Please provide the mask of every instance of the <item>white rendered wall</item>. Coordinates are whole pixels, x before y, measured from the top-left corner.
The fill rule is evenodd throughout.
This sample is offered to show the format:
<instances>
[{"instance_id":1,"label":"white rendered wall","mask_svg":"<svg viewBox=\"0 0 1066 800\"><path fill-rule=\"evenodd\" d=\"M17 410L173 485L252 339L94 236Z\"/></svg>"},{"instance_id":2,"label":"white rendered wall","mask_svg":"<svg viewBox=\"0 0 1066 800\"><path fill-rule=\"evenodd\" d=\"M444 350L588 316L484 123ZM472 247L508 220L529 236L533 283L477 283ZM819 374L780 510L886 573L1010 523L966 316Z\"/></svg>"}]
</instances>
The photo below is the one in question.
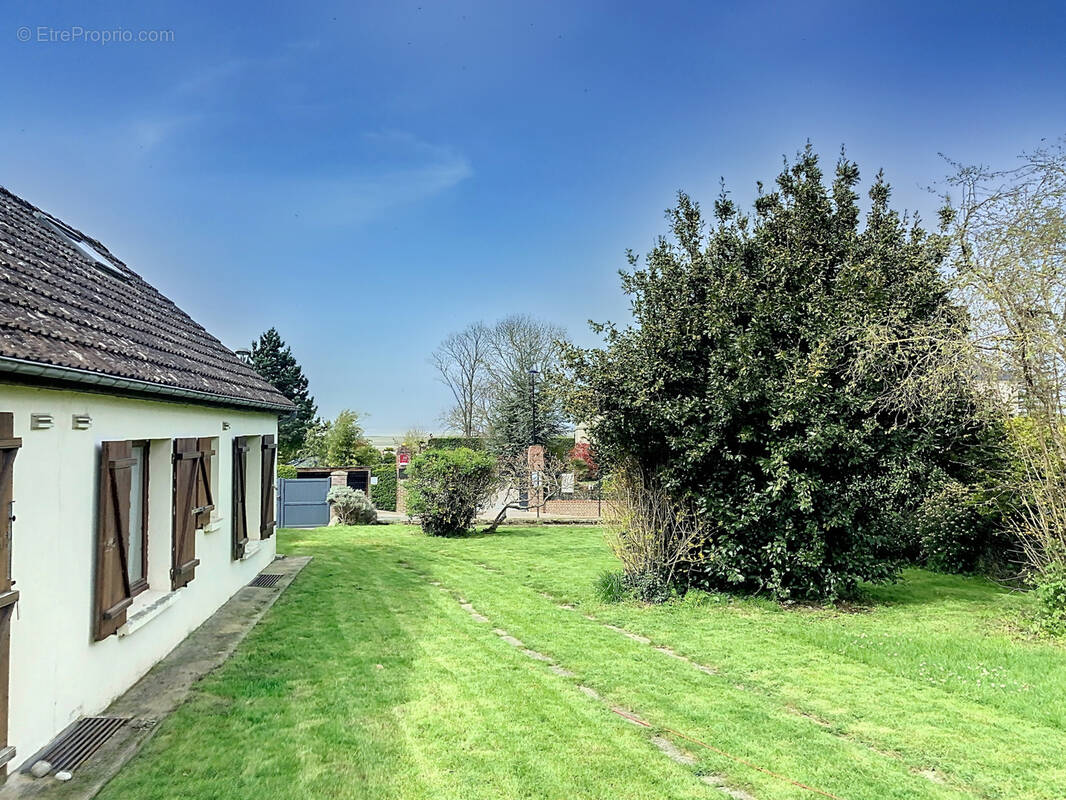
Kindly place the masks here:
<instances>
[{"instance_id":1,"label":"white rendered wall","mask_svg":"<svg viewBox=\"0 0 1066 800\"><path fill-rule=\"evenodd\" d=\"M24 441L14 462L14 511L12 573L21 597L12 623L9 743L18 748L14 764L21 764L79 716L100 713L275 557L275 538L268 539L240 563L231 560L232 436L251 436L248 466L249 537L258 540L260 524L260 435L276 434L277 420L273 414L0 384L0 411L14 412L14 433ZM196 557L200 559L193 582L177 591L159 614L98 643L92 639L98 471L101 441L148 439L151 443L149 473L149 590L137 596L126 618L170 593L172 506L171 440L182 437L218 437L212 475L215 492L215 520L196 534ZM55 426L46 430L30 430L30 413L51 413ZM88 430L72 430L73 414L90 414L93 422Z\"/></svg>"}]
</instances>

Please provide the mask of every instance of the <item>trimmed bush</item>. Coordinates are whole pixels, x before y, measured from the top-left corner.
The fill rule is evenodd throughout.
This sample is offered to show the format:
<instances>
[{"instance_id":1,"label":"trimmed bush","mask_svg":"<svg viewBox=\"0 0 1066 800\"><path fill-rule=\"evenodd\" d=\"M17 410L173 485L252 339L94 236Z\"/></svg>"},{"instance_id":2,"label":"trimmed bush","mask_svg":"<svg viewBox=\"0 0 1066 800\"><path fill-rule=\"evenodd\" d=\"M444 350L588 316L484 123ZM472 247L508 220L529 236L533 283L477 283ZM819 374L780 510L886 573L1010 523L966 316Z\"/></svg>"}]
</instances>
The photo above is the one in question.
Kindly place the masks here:
<instances>
[{"instance_id":1,"label":"trimmed bush","mask_svg":"<svg viewBox=\"0 0 1066 800\"><path fill-rule=\"evenodd\" d=\"M344 486L334 486L327 494L327 501L336 511L339 524L346 525L364 525L377 523L377 513L367 496L363 491Z\"/></svg>"},{"instance_id":2,"label":"trimmed bush","mask_svg":"<svg viewBox=\"0 0 1066 800\"><path fill-rule=\"evenodd\" d=\"M408 474L408 512L419 516L423 531L431 535L461 535L469 531L478 508L489 498L496 483L495 461L489 454L465 448L451 450L431 449L413 459Z\"/></svg>"},{"instance_id":3,"label":"trimmed bush","mask_svg":"<svg viewBox=\"0 0 1066 800\"><path fill-rule=\"evenodd\" d=\"M278 479L294 479L298 477L296 467L289 464L278 464L276 470Z\"/></svg>"},{"instance_id":4,"label":"trimmed bush","mask_svg":"<svg viewBox=\"0 0 1066 800\"><path fill-rule=\"evenodd\" d=\"M394 463L390 462L373 466L370 474L378 479L378 483L371 488L371 494L374 506L379 510L396 511L397 487L396 467Z\"/></svg>"}]
</instances>

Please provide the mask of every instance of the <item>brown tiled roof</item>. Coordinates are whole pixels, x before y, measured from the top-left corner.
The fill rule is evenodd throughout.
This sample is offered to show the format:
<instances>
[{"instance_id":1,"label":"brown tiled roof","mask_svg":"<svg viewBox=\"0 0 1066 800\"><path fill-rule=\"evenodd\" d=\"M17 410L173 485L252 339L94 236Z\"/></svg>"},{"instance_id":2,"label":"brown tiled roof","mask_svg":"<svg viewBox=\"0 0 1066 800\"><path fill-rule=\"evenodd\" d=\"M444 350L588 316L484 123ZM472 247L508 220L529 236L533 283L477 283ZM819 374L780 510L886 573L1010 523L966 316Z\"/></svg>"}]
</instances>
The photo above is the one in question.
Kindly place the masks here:
<instances>
[{"instance_id":1,"label":"brown tiled roof","mask_svg":"<svg viewBox=\"0 0 1066 800\"><path fill-rule=\"evenodd\" d=\"M0 187L0 375L12 372L33 373L37 364L56 368L41 371L55 380L109 386L114 393L157 394L229 406L246 406L284 411L293 405L208 332L93 239L70 229L118 267L123 277L117 277L74 246L57 228L65 225Z\"/></svg>"}]
</instances>

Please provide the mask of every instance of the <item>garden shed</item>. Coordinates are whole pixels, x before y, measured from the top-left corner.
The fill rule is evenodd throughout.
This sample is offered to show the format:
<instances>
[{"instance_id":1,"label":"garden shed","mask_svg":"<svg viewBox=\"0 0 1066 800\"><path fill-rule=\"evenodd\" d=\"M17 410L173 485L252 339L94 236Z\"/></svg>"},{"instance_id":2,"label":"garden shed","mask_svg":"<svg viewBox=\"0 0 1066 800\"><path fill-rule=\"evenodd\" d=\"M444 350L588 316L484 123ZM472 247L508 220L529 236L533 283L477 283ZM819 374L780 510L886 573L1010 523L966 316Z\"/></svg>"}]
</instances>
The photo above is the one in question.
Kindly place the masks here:
<instances>
[{"instance_id":1,"label":"garden shed","mask_svg":"<svg viewBox=\"0 0 1066 800\"><path fill-rule=\"evenodd\" d=\"M345 472L347 476L345 485L352 489L362 491L370 498L372 498L371 467L352 466L350 467L305 467L297 468L297 477L301 479L308 478L330 478L335 472Z\"/></svg>"}]
</instances>

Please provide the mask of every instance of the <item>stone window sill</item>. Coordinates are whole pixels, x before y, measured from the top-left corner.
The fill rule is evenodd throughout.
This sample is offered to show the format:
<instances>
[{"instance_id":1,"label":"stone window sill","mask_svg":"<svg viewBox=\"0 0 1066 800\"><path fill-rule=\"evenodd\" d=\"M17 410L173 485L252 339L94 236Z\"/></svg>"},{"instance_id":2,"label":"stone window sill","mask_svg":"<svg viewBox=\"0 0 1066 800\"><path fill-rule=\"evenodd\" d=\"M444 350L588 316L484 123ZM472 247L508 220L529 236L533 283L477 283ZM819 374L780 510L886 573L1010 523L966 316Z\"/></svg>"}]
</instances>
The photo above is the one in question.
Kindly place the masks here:
<instances>
[{"instance_id":1,"label":"stone window sill","mask_svg":"<svg viewBox=\"0 0 1066 800\"><path fill-rule=\"evenodd\" d=\"M262 540L251 540L246 542L243 555L241 560L243 561L247 560L254 555L260 550L262 544Z\"/></svg>"},{"instance_id":2,"label":"stone window sill","mask_svg":"<svg viewBox=\"0 0 1066 800\"><path fill-rule=\"evenodd\" d=\"M141 628L176 602L180 596L180 591L161 592L149 590L143 592L137 596L127 612L127 621L116 631L119 637L130 635Z\"/></svg>"},{"instance_id":3,"label":"stone window sill","mask_svg":"<svg viewBox=\"0 0 1066 800\"><path fill-rule=\"evenodd\" d=\"M210 520L202 529L205 534L209 534L214 533L222 529L224 520L224 518L216 517Z\"/></svg>"}]
</instances>

